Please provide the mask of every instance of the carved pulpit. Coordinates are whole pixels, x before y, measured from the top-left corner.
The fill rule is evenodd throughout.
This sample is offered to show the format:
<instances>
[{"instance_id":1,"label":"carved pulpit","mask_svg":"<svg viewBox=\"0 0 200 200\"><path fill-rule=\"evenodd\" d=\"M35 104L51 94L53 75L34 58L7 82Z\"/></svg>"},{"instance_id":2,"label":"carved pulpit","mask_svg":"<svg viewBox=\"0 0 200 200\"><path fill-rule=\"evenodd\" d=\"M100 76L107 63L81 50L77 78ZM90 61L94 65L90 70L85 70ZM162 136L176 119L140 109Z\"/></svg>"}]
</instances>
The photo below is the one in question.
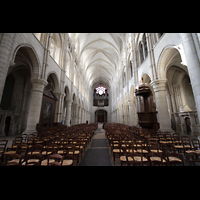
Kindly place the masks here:
<instances>
[{"instance_id":1,"label":"carved pulpit","mask_svg":"<svg viewBox=\"0 0 200 200\"><path fill-rule=\"evenodd\" d=\"M143 79L142 78L141 83L135 91L135 93L138 99L139 105L139 112L137 112L138 115L139 125L143 128L153 129L157 131L159 128L159 124L157 121L157 115L156 106L153 100L153 96L148 83L143 83Z\"/></svg>"}]
</instances>

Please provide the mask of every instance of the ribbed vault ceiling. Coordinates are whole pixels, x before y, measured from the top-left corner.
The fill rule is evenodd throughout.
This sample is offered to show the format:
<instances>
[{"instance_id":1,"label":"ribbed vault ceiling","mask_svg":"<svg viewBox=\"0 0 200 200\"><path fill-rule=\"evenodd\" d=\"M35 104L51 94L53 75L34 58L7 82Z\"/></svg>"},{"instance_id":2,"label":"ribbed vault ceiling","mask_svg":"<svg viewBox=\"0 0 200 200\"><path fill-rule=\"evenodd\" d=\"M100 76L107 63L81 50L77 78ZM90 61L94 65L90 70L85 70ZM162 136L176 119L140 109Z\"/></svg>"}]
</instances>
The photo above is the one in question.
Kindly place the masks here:
<instances>
[{"instance_id":1,"label":"ribbed vault ceiling","mask_svg":"<svg viewBox=\"0 0 200 200\"><path fill-rule=\"evenodd\" d=\"M125 33L77 33L76 36L76 40L80 39L79 40L80 44L80 48L79 53L80 51L81 64L84 69L85 69L88 80L91 87L99 82L106 83L104 84L110 85L115 75L119 59L122 51L125 38Z\"/></svg>"}]
</instances>

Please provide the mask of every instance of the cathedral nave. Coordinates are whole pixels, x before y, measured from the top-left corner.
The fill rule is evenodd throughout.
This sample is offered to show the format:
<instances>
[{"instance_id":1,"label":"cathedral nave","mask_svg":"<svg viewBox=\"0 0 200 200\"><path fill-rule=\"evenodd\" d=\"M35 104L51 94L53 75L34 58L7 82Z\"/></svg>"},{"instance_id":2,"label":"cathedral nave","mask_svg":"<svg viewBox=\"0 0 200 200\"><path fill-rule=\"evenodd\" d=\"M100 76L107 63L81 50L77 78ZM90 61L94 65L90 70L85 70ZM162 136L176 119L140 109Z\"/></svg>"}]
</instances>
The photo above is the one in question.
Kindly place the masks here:
<instances>
[{"instance_id":1,"label":"cathedral nave","mask_svg":"<svg viewBox=\"0 0 200 200\"><path fill-rule=\"evenodd\" d=\"M46 147L45 140L49 141L51 137L55 137L53 141L59 143L55 138L58 134L61 138L70 137L70 140L78 139L77 143L83 143L78 147L89 150L93 141L101 145L101 141L91 140L98 134L105 134L104 142L108 141L105 147L109 149L110 163L114 165L113 143L109 140L114 136L109 135L109 131L115 126L116 135L121 134L117 140L119 144L127 138L132 142L132 134L135 134L137 141L145 137L147 147L149 135L158 139L158 148L163 151L159 138L161 134L170 134L170 140L175 146L182 145L182 149L175 148L175 152L181 154L186 164L186 151L194 151L193 139L199 139L200 131L199 122L200 106L200 65L199 61L200 53L200 33L195 33L0 33L0 140L7 140L2 142L1 159L5 156L5 152L10 151L20 154L15 147L9 148L14 142L20 143L29 141L29 137L37 140L44 139L42 145ZM81 160L86 152L79 148L80 155L76 156L75 163L80 164ZM190 149L184 149L184 137L189 138ZM173 139L177 133L180 144L174 144ZM119 162L125 154L117 156ZM20 142L15 141L17 137L22 137ZM98 128L98 124L102 124L103 128ZM144 155L147 160L149 155ZM33 152L30 148L27 152ZM127 135L124 131L128 131Z\"/></svg>"}]
</instances>

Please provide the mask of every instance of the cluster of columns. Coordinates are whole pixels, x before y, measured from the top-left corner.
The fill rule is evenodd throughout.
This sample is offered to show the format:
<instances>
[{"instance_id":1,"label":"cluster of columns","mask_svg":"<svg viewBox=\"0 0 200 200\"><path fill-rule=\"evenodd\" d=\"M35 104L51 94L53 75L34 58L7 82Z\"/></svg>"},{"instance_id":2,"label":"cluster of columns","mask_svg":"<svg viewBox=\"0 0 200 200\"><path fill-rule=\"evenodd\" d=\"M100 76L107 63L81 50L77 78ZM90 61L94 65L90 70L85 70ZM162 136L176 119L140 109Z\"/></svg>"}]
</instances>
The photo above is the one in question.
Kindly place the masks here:
<instances>
[{"instance_id":1,"label":"cluster of columns","mask_svg":"<svg viewBox=\"0 0 200 200\"><path fill-rule=\"evenodd\" d=\"M87 119L88 121L89 114L86 110L79 107L78 104L73 104L73 101L69 100L65 102L64 101L65 94L60 94L57 93L56 95L58 99L56 107L55 118L55 122L61 122L64 118L64 124L68 126L74 125L76 124L85 123ZM26 129L24 133L28 134L32 133L36 131L36 124L39 123L40 114L44 88L48 83L46 80L40 79L31 79L32 86L30 98L30 103L29 112L27 120L27 125Z\"/></svg>"},{"instance_id":2,"label":"cluster of columns","mask_svg":"<svg viewBox=\"0 0 200 200\"><path fill-rule=\"evenodd\" d=\"M124 109L118 109L118 108L113 111L112 114L112 121L116 123L121 123L131 126L136 126L138 125L137 116L135 105L135 103L130 101L129 101L127 106L124 108L126 109L124 112Z\"/></svg>"}]
</instances>

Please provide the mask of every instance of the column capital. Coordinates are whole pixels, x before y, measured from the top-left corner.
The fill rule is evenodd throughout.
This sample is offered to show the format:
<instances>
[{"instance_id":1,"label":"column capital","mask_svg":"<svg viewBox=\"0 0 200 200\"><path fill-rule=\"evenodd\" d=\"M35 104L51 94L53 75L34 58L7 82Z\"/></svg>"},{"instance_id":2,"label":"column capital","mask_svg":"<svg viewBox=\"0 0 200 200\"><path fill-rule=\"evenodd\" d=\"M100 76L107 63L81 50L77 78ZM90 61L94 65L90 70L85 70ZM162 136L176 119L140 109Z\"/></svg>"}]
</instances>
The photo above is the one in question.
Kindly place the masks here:
<instances>
[{"instance_id":1,"label":"column capital","mask_svg":"<svg viewBox=\"0 0 200 200\"><path fill-rule=\"evenodd\" d=\"M64 95L65 97L66 94L65 93L57 92L58 93L54 93L58 99L61 95L63 96Z\"/></svg>"},{"instance_id":2,"label":"column capital","mask_svg":"<svg viewBox=\"0 0 200 200\"><path fill-rule=\"evenodd\" d=\"M42 79L30 79L30 80L32 84L32 89L31 90L43 92L44 88L48 83L46 80Z\"/></svg>"},{"instance_id":3,"label":"column capital","mask_svg":"<svg viewBox=\"0 0 200 200\"><path fill-rule=\"evenodd\" d=\"M150 85L153 87L155 93L161 91L166 91L166 87L167 79L162 79L164 80L158 80L152 81Z\"/></svg>"},{"instance_id":4,"label":"column capital","mask_svg":"<svg viewBox=\"0 0 200 200\"><path fill-rule=\"evenodd\" d=\"M71 100L67 100L66 103L68 106L71 106L72 102Z\"/></svg>"}]
</instances>

